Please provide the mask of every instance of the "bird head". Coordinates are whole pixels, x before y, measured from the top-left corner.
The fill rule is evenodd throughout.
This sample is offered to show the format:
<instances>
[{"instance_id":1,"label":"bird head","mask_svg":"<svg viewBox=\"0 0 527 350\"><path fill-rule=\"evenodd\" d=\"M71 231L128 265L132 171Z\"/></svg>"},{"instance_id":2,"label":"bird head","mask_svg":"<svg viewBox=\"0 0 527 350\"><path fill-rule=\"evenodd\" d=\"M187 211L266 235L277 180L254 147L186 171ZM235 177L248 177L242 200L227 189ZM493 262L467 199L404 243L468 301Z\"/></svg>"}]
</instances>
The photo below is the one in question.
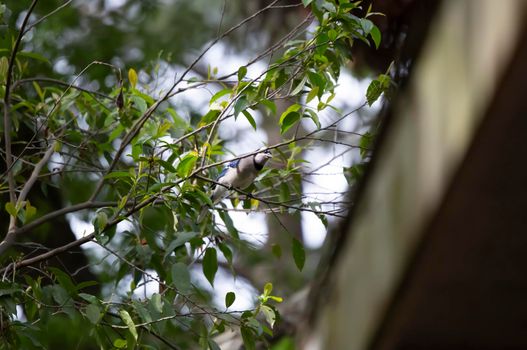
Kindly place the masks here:
<instances>
[{"instance_id":1,"label":"bird head","mask_svg":"<svg viewBox=\"0 0 527 350\"><path fill-rule=\"evenodd\" d=\"M271 151L264 147L260 149L259 152L254 155L254 162L259 165L261 166L265 165L265 164L272 156Z\"/></svg>"}]
</instances>

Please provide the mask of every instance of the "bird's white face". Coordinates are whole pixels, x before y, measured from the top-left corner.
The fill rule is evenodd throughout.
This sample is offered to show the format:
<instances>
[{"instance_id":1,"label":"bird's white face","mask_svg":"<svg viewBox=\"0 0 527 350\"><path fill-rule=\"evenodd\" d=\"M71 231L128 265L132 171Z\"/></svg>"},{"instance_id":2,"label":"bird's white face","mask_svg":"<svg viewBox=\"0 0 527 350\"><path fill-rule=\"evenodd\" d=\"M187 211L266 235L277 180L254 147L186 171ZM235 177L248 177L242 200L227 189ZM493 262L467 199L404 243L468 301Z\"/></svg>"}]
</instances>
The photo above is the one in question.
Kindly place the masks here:
<instances>
[{"instance_id":1,"label":"bird's white face","mask_svg":"<svg viewBox=\"0 0 527 350\"><path fill-rule=\"evenodd\" d=\"M255 161L257 164L264 165L272 156L269 150L266 150L262 152L255 155Z\"/></svg>"}]
</instances>

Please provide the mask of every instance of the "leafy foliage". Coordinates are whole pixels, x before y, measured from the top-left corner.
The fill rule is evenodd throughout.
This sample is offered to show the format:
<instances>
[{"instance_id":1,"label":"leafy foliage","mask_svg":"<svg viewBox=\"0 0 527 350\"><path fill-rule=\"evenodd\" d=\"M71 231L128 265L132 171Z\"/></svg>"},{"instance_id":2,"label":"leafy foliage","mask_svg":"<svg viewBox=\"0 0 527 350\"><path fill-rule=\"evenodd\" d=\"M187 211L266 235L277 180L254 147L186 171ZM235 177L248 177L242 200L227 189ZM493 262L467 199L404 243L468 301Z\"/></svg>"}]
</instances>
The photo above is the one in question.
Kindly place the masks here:
<instances>
[{"instance_id":1,"label":"leafy foliage","mask_svg":"<svg viewBox=\"0 0 527 350\"><path fill-rule=\"evenodd\" d=\"M11 9L1 5L0 14L8 25L0 52L0 95L5 100L3 125L6 163L0 183L4 213L10 223L0 249L3 279L0 285L0 310L5 342L0 348L52 348L60 341L88 349L95 341L100 348L154 347L169 343L184 348L198 344L203 348L218 349L215 337L230 328L239 329L246 349L255 349L257 342L272 334L281 317L277 305L284 300L272 294L273 284L267 283L252 309L230 311L237 298L235 291L226 293L223 311L211 302L211 291L195 277L200 272L213 287L220 268L235 273L237 255L254 248L242 238L225 207L213 204L207 192L228 151L217 133L220 124L230 118L236 119L242 114L254 129L260 128L255 114L275 116L281 99L293 101L276 122L284 138L282 142L269 146L282 166L264 170L251 192L239 191L231 196L231 203L247 211L260 210L276 215L282 213L313 212L327 225L327 216L340 216L339 212L325 211L322 203L303 201L300 191L302 177L300 152L321 140L316 138L334 128L352 112L343 114L336 122L323 126L318 116L321 111L338 109L332 105L341 69L349 61L349 49L357 39L378 48L381 34L368 17L360 18L353 14L361 2L303 1L315 17L317 25L305 37L294 31L283 49L278 45L260 55L259 60L273 59L259 76L249 75L250 62L221 78L212 68L203 78L189 78L192 69L199 61L200 55L168 85L157 86L163 73L159 65L149 69L137 66L125 69L118 64L103 62L104 57L89 57L92 61L77 75L56 76L46 56L46 46L40 53L40 28L30 21L31 10L22 13L19 3ZM44 250L33 240L35 234L52 235L51 220L73 213L93 226L93 231L65 245ZM77 281L75 272L64 266L53 266L49 261L64 251L79 254L72 249L91 241L105 256L91 256L91 266L97 273L97 281ZM210 98L207 110L189 115L172 100L179 95L209 86L220 87ZM55 210L42 201L33 201L30 195L38 185L43 194L56 189L67 199ZM365 95L370 106L391 84L389 76L385 73L373 81ZM308 257L301 240L291 237L291 256L298 269L303 270ZM82 75L95 69L94 80L107 76L110 87L93 90ZM86 338L72 340L60 332L67 332L67 325L86 330ZM210 216L199 221L201 209L215 207L222 222ZM37 248L29 253L13 245L16 240ZM160 288L155 292L140 294L141 289L154 283ZM26 21L18 28L10 14L15 13ZM276 258L282 258L282 248L276 244L271 249ZM305 133L302 122L307 119L314 130ZM46 29L53 17L40 16ZM369 148L365 137L358 147ZM29 28L34 35L21 39ZM127 223L126 228L116 228L120 223ZM75 10L65 5L65 12Z\"/></svg>"}]
</instances>

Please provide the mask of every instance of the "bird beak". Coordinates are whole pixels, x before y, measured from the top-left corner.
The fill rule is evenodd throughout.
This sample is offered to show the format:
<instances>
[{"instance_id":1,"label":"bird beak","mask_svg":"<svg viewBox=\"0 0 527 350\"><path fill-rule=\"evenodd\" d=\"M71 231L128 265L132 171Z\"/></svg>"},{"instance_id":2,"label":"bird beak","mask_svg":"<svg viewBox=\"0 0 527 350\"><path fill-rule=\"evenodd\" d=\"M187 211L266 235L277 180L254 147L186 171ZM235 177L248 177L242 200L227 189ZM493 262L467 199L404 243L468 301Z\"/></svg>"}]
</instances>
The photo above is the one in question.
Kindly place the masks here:
<instances>
[{"instance_id":1,"label":"bird beak","mask_svg":"<svg viewBox=\"0 0 527 350\"><path fill-rule=\"evenodd\" d=\"M268 157L268 159L272 158L272 154L270 153L264 153L267 159Z\"/></svg>"}]
</instances>

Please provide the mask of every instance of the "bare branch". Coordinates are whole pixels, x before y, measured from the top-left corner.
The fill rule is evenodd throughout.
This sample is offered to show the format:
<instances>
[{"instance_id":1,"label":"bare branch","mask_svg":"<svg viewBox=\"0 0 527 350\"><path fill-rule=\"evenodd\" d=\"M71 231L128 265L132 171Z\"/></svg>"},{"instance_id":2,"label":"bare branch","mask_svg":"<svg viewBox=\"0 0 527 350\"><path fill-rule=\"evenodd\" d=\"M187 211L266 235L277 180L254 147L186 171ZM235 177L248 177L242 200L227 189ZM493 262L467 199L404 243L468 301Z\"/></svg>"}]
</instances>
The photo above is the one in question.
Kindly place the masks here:
<instances>
[{"instance_id":1,"label":"bare branch","mask_svg":"<svg viewBox=\"0 0 527 350\"><path fill-rule=\"evenodd\" d=\"M49 213L17 229L13 233L17 235L23 234L57 217L59 217L69 213L72 213L87 209L91 209L107 207L115 207L119 203L113 202L91 202L87 201L87 202L80 203L66 207L60 209Z\"/></svg>"},{"instance_id":2,"label":"bare branch","mask_svg":"<svg viewBox=\"0 0 527 350\"><path fill-rule=\"evenodd\" d=\"M29 178L24 185L20 194L17 201L17 205L21 204L25 199L36 181L42 169L47 163L53 154L57 143L56 141L49 146L47 151L40 160L35 166L32 173ZM1 256L1 250L0 253Z\"/></svg>"},{"instance_id":3,"label":"bare branch","mask_svg":"<svg viewBox=\"0 0 527 350\"><path fill-rule=\"evenodd\" d=\"M13 49L9 61L8 68L6 74L6 85L4 99L4 133L6 153L6 168L11 169L13 163L12 161L11 138L11 127L10 106L11 87L13 76L13 70L15 63L17 53L23 36L24 36L26 27L32 12L37 4L38 0L33 0L24 18L17 38L14 43ZM14 204L16 202L15 183L13 171L8 170L8 178L10 198L10 202ZM14 225L14 221L10 226Z\"/></svg>"}]
</instances>

